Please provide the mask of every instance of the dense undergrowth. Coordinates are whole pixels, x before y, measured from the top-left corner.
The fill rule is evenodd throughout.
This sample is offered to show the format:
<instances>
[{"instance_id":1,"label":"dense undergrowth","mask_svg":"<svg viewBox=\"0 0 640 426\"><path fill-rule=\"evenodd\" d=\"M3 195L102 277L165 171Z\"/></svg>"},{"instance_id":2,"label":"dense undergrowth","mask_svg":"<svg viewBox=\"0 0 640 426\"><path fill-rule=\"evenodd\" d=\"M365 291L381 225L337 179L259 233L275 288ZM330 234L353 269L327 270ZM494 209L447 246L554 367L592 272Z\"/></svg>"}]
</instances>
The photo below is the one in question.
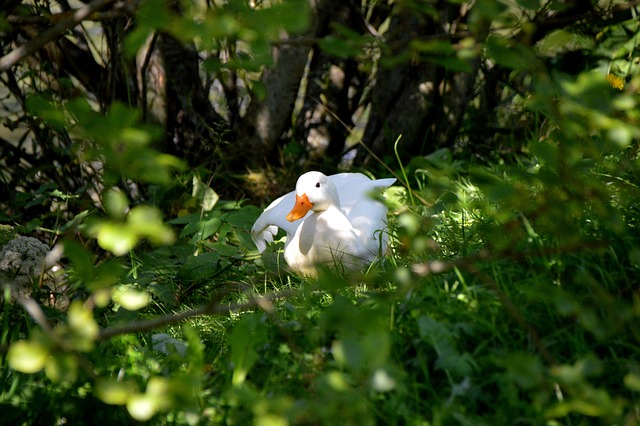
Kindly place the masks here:
<instances>
[{"instance_id":1,"label":"dense undergrowth","mask_svg":"<svg viewBox=\"0 0 640 426\"><path fill-rule=\"evenodd\" d=\"M392 424L429 425L634 425L640 423L640 299L638 278L640 271L640 103L636 45L621 28L613 35L627 46L615 67L605 59L601 68L567 75L537 59L533 49L514 50L502 35L489 43L488 56L514 72L524 90L511 89L506 107L526 128L527 140L506 140L482 157L462 144L402 163L377 164L376 178L394 172L401 183L387 190L391 250L387 257L364 271L351 274L328 270L315 281L288 274L282 255L282 240L259 256L248 231L261 209L247 200L219 199L227 179L205 169L187 171L180 160L150 148L159 132L139 122L136 110L114 102L105 114L97 113L86 99L58 102L36 93L27 99L28 112L47 133L68 136L71 156L86 184L78 193L64 194L50 181L34 193L18 193L0 220L22 235L37 235L51 247L56 270L17 281L19 269L2 268L0 311L0 424L108 424L349 425ZM522 66L520 52L532 60ZM623 69L625 80L610 73Z\"/></svg>"},{"instance_id":2,"label":"dense undergrowth","mask_svg":"<svg viewBox=\"0 0 640 426\"><path fill-rule=\"evenodd\" d=\"M259 257L248 232L260 209L247 203L218 200L213 190L194 177L190 182L194 189L168 225L147 221L147 225L176 230L176 242L166 245L139 245L125 256L93 259L78 241L63 239L68 286L54 294L70 301L65 309L49 308L47 298L32 292L46 316L45 328L26 304L10 303L6 292L2 308L2 343L10 351L3 354L0 379L2 420L5 424L95 424L99 422L170 424L474 424L638 424L640 377L637 322L640 309L637 278L639 267L637 156L635 143L596 158L585 155L568 165L570 180L559 179L559 143L547 141L531 144L533 154L490 166L455 160L449 151L439 151L398 171L410 176L408 188L394 187L387 192L392 250L388 257L362 273L346 274L328 271L315 281L288 275L278 245ZM117 213L85 225L108 250L118 250L107 224L117 221L125 228L135 210L126 211L114 195L110 211ZM137 229L139 239L156 233ZM33 357L35 366L19 362Z\"/></svg>"}]
</instances>

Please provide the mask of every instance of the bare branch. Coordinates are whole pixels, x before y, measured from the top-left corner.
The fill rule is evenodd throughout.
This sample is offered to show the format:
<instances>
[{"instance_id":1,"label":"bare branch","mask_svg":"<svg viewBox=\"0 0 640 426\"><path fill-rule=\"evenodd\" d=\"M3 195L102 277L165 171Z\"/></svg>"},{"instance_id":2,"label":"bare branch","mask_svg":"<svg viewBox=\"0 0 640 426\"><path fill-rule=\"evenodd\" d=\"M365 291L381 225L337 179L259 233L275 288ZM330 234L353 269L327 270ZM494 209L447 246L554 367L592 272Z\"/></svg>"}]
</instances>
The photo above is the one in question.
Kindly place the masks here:
<instances>
[{"instance_id":1,"label":"bare branch","mask_svg":"<svg viewBox=\"0 0 640 426\"><path fill-rule=\"evenodd\" d=\"M56 342L59 343L59 340L54 336L52 332L52 328L39 304L35 300L30 297L26 297L21 295L16 296L16 300L23 308L28 314L40 327L48 336L53 337Z\"/></svg>"},{"instance_id":2,"label":"bare branch","mask_svg":"<svg viewBox=\"0 0 640 426\"><path fill-rule=\"evenodd\" d=\"M136 321L122 326L110 327L101 331L98 338L100 340L105 340L118 335L130 333L142 332L165 326L176 324L193 317L204 315L216 315L242 311L250 309L259 308L269 312L273 309L272 301L281 298L288 298L299 292L295 291L282 291L261 296L252 296L249 301L242 303L237 303L226 305L222 305L214 302L189 310L175 314L170 314L147 320Z\"/></svg>"},{"instance_id":3,"label":"bare branch","mask_svg":"<svg viewBox=\"0 0 640 426\"><path fill-rule=\"evenodd\" d=\"M67 30L75 26L89 17L93 13L115 1L116 0L95 0L88 4L75 10L70 16L65 18L44 32L38 37L20 46L1 58L0 59L0 71L4 71L17 63L26 57L34 53L43 46L59 37Z\"/></svg>"},{"instance_id":4,"label":"bare branch","mask_svg":"<svg viewBox=\"0 0 640 426\"><path fill-rule=\"evenodd\" d=\"M67 11L49 15L33 15L29 16L15 15L9 15L5 18L7 23L13 25L52 25L60 22L65 19L69 18L73 15L74 11ZM98 22L125 17L132 16L136 9L135 5L128 3L126 5L102 12L95 12L86 17L85 20Z\"/></svg>"},{"instance_id":5,"label":"bare branch","mask_svg":"<svg viewBox=\"0 0 640 426\"><path fill-rule=\"evenodd\" d=\"M212 301L205 305L189 310L175 314L169 314L147 320L136 321L125 325L107 328L100 331L98 339L103 341L122 334L143 332L179 323L190 318L203 315L217 315L243 311L256 308L260 308L269 314L273 314L273 301L283 298L288 298L300 293L299 291L288 290L259 296L252 296L246 303L236 303L225 305ZM17 301L48 336L54 341L57 346L66 350L65 342L56 335L41 308L36 301L28 297L17 297ZM0 345L0 354L8 352L10 345Z\"/></svg>"}]
</instances>

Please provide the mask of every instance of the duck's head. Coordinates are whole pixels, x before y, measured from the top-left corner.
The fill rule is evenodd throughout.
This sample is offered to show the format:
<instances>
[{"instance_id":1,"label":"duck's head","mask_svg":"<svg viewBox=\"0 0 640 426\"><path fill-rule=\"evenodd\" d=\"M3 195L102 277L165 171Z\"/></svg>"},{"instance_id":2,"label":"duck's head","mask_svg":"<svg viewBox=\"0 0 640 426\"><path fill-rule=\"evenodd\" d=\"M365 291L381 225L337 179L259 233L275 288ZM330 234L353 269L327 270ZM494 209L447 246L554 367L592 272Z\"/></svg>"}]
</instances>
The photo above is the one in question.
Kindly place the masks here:
<instances>
[{"instance_id":1,"label":"duck's head","mask_svg":"<svg viewBox=\"0 0 640 426\"><path fill-rule=\"evenodd\" d=\"M291 222L302 218L307 214L310 209L316 212L324 211L332 205L339 206L339 198L336 186L329 180L327 176L320 172L312 171L304 174L299 177L296 186L296 201L292 209L287 216L286 219Z\"/></svg>"}]
</instances>

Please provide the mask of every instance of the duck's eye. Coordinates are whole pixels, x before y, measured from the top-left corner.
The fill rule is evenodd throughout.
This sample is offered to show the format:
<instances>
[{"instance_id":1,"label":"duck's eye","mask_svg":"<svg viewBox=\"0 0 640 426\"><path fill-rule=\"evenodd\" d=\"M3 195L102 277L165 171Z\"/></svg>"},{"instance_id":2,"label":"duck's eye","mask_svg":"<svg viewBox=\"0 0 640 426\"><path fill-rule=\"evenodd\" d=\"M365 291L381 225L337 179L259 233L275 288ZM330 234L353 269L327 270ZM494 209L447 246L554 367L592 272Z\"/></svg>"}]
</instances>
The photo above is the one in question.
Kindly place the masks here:
<instances>
[{"instance_id":1,"label":"duck's eye","mask_svg":"<svg viewBox=\"0 0 640 426\"><path fill-rule=\"evenodd\" d=\"M315 187L318 188L320 188L320 183L318 183L320 182L316 183Z\"/></svg>"}]
</instances>

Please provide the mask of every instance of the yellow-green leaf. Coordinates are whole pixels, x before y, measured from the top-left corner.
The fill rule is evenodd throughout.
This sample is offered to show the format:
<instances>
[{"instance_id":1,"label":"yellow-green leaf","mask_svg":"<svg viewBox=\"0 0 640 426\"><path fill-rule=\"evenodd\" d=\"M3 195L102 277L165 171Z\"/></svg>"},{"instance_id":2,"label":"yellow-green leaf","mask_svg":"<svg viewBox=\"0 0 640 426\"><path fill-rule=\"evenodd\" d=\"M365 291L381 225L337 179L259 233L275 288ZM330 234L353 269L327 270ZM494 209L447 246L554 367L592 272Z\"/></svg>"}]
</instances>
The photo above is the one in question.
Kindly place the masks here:
<instances>
[{"instance_id":1,"label":"yellow-green leaf","mask_svg":"<svg viewBox=\"0 0 640 426\"><path fill-rule=\"evenodd\" d=\"M175 238L174 234L171 228L164 224L159 210L149 206L138 206L132 209L127 219L129 231L140 237L148 237L153 243L160 244L169 244L173 242Z\"/></svg>"},{"instance_id":2,"label":"yellow-green leaf","mask_svg":"<svg viewBox=\"0 0 640 426\"><path fill-rule=\"evenodd\" d=\"M113 188L108 190L104 196L104 201L103 203L106 211L114 218L120 219L124 218L127 209L129 204L127 197L122 191Z\"/></svg>"},{"instance_id":3,"label":"yellow-green leaf","mask_svg":"<svg viewBox=\"0 0 640 426\"><path fill-rule=\"evenodd\" d=\"M139 421L146 421L155 415L158 410L157 401L157 397L145 394L137 394L129 397L126 403L127 409L130 415L135 419Z\"/></svg>"},{"instance_id":4,"label":"yellow-green leaf","mask_svg":"<svg viewBox=\"0 0 640 426\"><path fill-rule=\"evenodd\" d=\"M49 353L49 348L38 342L23 340L12 344L8 352L7 356L10 367L18 371L25 373L35 373L43 369L47 360Z\"/></svg>"},{"instance_id":5,"label":"yellow-green leaf","mask_svg":"<svg viewBox=\"0 0 640 426\"><path fill-rule=\"evenodd\" d=\"M151 299L150 294L145 291L139 291L123 286L119 286L114 292L112 296L113 300L129 311L134 311L147 306Z\"/></svg>"},{"instance_id":6,"label":"yellow-green leaf","mask_svg":"<svg viewBox=\"0 0 640 426\"><path fill-rule=\"evenodd\" d=\"M339 392L347 392L350 388L348 381L344 374L338 371L332 371L326 374L326 378L327 382L332 389Z\"/></svg>"},{"instance_id":7,"label":"yellow-green leaf","mask_svg":"<svg viewBox=\"0 0 640 426\"><path fill-rule=\"evenodd\" d=\"M624 383L627 388L637 392L640 392L640 375L635 373L628 373L624 378Z\"/></svg>"},{"instance_id":8,"label":"yellow-green leaf","mask_svg":"<svg viewBox=\"0 0 640 426\"><path fill-rule=\"evenodd\" d=\"M95 388L95 395L106 404L115 405L123 405L127 403L127 401L132 393L132 384L130 383L120 382L106 378L99 378L96 383Z\"/></svg>"},{"instance_id":9,"label":"yellow-green leaf","mask_svg":"<svg viewBox=\"0 0 640 426\"><path fill-rule=\"evenodd\" d=\"M70 328L81 341L78 349L83 350L90 350L93 345L93 341L98 337L99 329L98 325L94 319L92 311L79 301L75 301L70 306L68 312L68 324Z\"/></svg>"},{"instance_id":10,"label":"yellow-green leaf","mask_svg":"<svg viewBox=\"0 0 640 426\"><path fill-rule=\"evenodd\" d=\"M149 398L153 399L157 410L167 410L171 405L172 398L171 397L172 384L166 379L159 377L151 377L147 383L146 396ZM174 387L175 383L173 383Z\"/></svg>"},{"instance_id":11,"label":"yellow-green leaf","mask_svg":"<svg viewBox=\"0 0 640 426\"><path fill-rule=\"evenodd\" d=\"M51 356L46 360L45 367L45 373L50 380L55 383L70 382L74 382L77 378L77 360L73 355L62 353L58 353Z\"/></svg>"},{"instance_id":12,"label":"yellow-green leaf","mask_svg":"<svg viewBox=\"0 0 640 426\"><path fill-rule=\"evenodd\" d=\"M125 254L135 247L138 241L138 236L127 227L119 223L106 222L106 223L101 224L98 231L97 240L100 247L113 253L118 256Z\"/></svg>"},{"instance_id":13,"label":"yellow-green leaf","mask_svg":"<svg viewBox=\"0 0 640 426\"><path fill-rule=\"evenodd\" d=\"M205 211L210 211L218 203L219 197L217 193L204 182L196 175L194 175L192 181L193 185L192 196L197 199L201 201L202 209Z\"/></svg>"}]
</instances>

